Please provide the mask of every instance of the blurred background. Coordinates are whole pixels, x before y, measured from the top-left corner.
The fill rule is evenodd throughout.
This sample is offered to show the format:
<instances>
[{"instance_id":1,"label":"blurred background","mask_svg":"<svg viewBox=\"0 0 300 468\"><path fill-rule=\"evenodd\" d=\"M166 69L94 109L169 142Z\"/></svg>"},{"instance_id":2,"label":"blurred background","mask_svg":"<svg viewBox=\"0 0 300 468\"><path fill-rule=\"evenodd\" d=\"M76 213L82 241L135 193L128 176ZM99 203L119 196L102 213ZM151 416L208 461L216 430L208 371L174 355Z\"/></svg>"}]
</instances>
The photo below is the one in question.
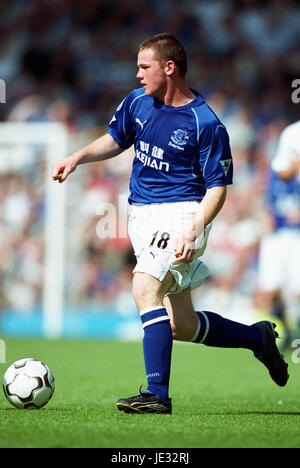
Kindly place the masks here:
<instances>
[{"instance_id":1,"label":"blurred background","mask_svg":"<svg viewBox=\"0 0 300 468\"><path fill-rule=\"evenodd\" d=\"M245 323L250 323L256 315L257 263L260 240L269 229L266 184L270 163L276 149L279 135L285 126L300 118L300 104L294 104L291 99L293 79L300 78L300 9L298 2L290 0L211 0L207 1L185 0L0 0L0 78L6 82L6 104L0 104L0 123L15 122L47 123L59 122L65 127L68 137L67 155L82 147L105 132L117 106L132 89L139 87L136 78L136 52L138 44L147 37L160 32L171 32L179 37L187 49L189 63L188 80L191 87L199 91L226 126L230 137L235 168L234 185L230 188L226 205L214 223L204 260L211 270L211 277L192 295L197 308L212 310ZM65 204L66 210L62 336L135 339L140 336L140 326L131 292L132 271L135 261L128 237L99 238L99 206L104 202L112 202L120 216L119 195L126 195L133 155L131 150L105 163L82 166L67 180ZM47 207L45 201L47 181L50 177L45 148L41 145L23 145L21 136L16 130L16 141L8 145L0 142L0 333L4 335L43 336L43 289L45 285L45 255ZM53 286L52 296L59 294Z\"/></svg>"}]
</instances>

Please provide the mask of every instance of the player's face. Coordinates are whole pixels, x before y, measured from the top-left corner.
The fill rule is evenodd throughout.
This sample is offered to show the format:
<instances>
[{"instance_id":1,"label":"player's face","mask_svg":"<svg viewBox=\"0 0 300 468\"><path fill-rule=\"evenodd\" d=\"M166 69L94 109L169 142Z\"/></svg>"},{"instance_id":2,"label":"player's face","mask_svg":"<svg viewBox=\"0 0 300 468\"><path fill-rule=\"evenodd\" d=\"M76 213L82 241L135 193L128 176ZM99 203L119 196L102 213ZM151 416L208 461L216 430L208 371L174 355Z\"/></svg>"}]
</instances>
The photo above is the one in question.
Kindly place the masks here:
<instances>
[{"instance_id":1,"label":"player's face","mask_svg":"<svg viewBox=\"0 0 300 468\"><path fill-rule=\"evenodd\" d=\"M137 63L138 67L138 71L136 76L140 81L141 85L144 87L146 96L152 96L162 100L167 88L167 76L165 68L161 64L156 58L152 49L146 49L139 52L138 57Z\"/></svg>"}]
</instances>

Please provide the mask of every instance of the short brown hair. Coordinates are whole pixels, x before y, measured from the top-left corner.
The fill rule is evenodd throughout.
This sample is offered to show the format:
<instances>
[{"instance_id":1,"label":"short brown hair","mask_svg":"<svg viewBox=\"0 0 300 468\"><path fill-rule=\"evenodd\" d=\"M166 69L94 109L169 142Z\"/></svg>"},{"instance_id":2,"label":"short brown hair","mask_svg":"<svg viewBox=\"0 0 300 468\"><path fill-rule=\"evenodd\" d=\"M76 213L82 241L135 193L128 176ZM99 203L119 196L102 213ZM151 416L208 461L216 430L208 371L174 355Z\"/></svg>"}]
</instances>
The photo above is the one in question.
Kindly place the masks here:
<instances>
[{"instance_id":1,"label":"short brown hair","mask_svg":"<svg viewBox=\"0 0 300 468\"><path fill-rule=\"evenodd\" d=\"M138 50L139 52L146 49L152 49L156 55L158 61L165 64L169 59L173 61L178 70L180 75L184 77L187 72L187 58L186 51L184 47L180 41L175 35L168 33L162 33L153 36L148 39L144 40L139 46Z\"/></svg>"}]
</instances>

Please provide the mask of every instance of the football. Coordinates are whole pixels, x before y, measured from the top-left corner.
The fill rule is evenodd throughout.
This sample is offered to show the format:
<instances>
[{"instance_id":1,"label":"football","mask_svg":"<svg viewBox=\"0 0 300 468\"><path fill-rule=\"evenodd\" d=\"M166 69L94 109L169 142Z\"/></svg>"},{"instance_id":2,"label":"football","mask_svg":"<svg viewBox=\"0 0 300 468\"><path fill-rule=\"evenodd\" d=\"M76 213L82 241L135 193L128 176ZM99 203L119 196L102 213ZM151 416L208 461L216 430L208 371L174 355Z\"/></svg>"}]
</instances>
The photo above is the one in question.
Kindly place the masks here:
<instances>
[{"instance_id":1,"label":"football","mask_svg":"<svg viewBox=\"0 0 300 468\"><path fill-rule=\"evenodd\" d=\"M21 409L37 409L43 407L52 397L55 388L54 375L46 364L33 358L24 358L13 363L7 370L4 375L3 382L3 387L6 398L14 407Z\"/></svg>"}]
</instances>

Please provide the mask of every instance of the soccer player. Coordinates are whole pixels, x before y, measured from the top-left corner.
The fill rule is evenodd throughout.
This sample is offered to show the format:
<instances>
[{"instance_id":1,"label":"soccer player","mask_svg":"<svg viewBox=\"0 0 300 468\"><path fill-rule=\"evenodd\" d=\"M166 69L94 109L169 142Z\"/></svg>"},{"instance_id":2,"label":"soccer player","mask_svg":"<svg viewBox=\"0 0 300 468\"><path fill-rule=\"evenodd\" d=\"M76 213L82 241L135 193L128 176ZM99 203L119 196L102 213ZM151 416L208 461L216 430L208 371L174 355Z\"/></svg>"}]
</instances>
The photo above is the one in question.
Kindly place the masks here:
<instances>
[{"instance_id":1,"label":"soccer player","mask_svg":"<svg viewBox=\"0 0 300 468\"><path fill-rule=\"evenodd\" d=\"M137 61L138 71L136 75L142 87L131 92L118 107L109 125L108 133L86 147L53 166L53 179L62 182L80 164L112 158L134 143L135 153L130 181L129 205L131 210L128 230L137 259L133 278L132 291L139 311L144 332L143 345L146 374L148 386L136 396L118 400L117 405L119 410L131 413L172 413L169 385L172 347L173 339L193 342L218 347L248 348L267 367L272 378L278 385L284 386L288 379L287 365L277 349L273 323L266 321L257 323L250 326L228 320L212 312L204 311L194 311L191 298L191 290L199 286L208 275L208 270L200 258L205 249L211 223L224 204L227 185L232 183L232 159L227 132L225 128L198 92L189 88L186 78L187 68L186 52L180 41L172 34L164 33L151 37L140 44Z\"/></svg>"},{"instance_id":2,"label":"soccer player","mask_svg":"<svg viewBox=\"0 0 300 468\"><path fill-rule=\"evenodd\" d=\"M291 322L295 319L299 322L300 318L300 264L299 260L300 256L300 120L286 127L280 137L277 151L271 165L269 181L268 199L272 220L273 228L271 232L262 238L259 255L258 296L263 307L269 314L275 306L281 310L285 332L282 348L286 347L289 343ZM296 317L290 317L286 296L290 297L297 306Z\"/></svg>"}]
</instances>

